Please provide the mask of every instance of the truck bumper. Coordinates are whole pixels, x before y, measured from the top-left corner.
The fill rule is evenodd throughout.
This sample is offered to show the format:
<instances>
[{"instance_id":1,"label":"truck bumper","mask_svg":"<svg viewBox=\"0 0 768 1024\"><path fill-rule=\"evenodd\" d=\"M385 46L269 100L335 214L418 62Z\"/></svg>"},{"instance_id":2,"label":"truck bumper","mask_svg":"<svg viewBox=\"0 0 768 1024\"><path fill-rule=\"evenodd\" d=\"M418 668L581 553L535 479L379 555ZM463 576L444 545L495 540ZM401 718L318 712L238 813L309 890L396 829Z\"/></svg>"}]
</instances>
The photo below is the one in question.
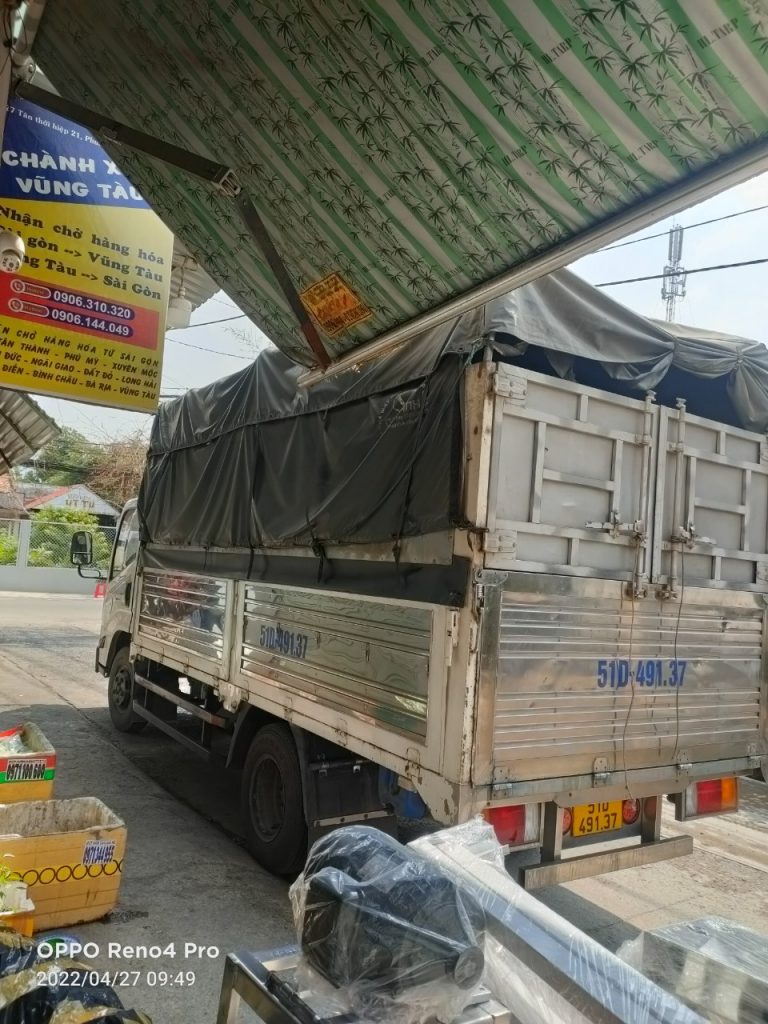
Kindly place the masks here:
<instances>
[{"instance_id":1,"label":"truck bumper","mask_svg":"<svg viewBox=\"0 0 768 1024\"><path fill-rule=\"evenodd\" d=\"M552 885L570 882L616 870L649 864L691 853L693 849L693 840L691 836L677 836L612 850L565 858L520 869L519 880L526 891Z\"/></svg>"}]
</instances>

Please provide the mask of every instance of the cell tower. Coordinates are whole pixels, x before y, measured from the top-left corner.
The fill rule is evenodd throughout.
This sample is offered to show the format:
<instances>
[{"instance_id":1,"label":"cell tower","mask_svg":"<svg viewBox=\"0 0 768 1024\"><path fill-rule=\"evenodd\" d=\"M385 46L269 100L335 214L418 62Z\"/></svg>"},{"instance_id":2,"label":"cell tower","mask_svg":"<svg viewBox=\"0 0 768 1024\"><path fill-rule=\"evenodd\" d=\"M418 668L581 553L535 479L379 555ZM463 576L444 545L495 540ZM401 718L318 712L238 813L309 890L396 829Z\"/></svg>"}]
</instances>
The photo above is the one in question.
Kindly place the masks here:
<instances>
[{"instance_id":1,"label":"cell tower","mask_svg":"<svg viewBox=\"0 0 768 1024\"><path fill-rule=\"evenodd\" d=\"M666 322L675 322L675 311L677 300L686 297L686 270L681 266L682 256L684 228L678 224L674 224L669 232L668 261L664 268L661 295L666 302Z\"/></svg>"}]
</instances>

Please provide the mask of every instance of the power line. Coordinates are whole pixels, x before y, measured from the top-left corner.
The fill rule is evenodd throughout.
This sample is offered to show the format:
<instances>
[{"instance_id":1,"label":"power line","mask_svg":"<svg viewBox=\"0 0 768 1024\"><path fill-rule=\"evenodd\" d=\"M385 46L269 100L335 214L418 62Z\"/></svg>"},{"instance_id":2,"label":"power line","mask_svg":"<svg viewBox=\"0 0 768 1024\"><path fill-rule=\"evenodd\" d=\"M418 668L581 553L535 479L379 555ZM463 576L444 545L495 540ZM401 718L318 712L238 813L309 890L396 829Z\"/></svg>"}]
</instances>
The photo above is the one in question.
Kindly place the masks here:
<instances>
[{"instance_id":1,"label":"power line","mask_svg":"<svg viewBox=\"0 0 768 1024\"><path fill-rule=\"evenodd\" d=\"M695 228L727 220L768 209L768 203L763 205L706 220L685 226L686 231ZM614 244L602 248L597 252L605 252L614 249L662 237L669 235L667 230Z\"/></svg>"},{"instance_id":2,"label":"power line","mask_svg":"<svg viewBox=\"0 0 768 1024\"><path fill-rule=\"evenodd\" d=\"M173 338L169 338L168 341L190 348L222 356L239 359L251 362L254 361L252 357L231 353L222 352L205 347L186 342L180 339Z\"/></svg>"},{"instance_id":3,"label":"power line","mask_svg":"<svg viewBox=\"0 0 768 1024\"><path fill-rule=\"evenodd\" d=\"M686 275L755 265L768 263L768 258L762 258L751 260L724 264L697 268L685 271ZM593 287L607 287L662 279L666 275L662 274L655 274L620 280L604 282L593 285Z\"/></svg>"},{"instance_id":4,"label":"power line","mask_svg":"<svg viewBox=\"0 0 768 1024\"><path fill-rule=\"evenodd\" d=\"M208 301L212 301L222 305L228 308L239 310L240 307L233 303L218 299L217 297L213 297Z\"/></svg>"},{"instance_id":5,"label":"power line","mask_svg":"<svg viewBox=\"0 0 768 1024\"><path fill-rule=\"evenodd\" d=\"M187 325L186 327L170 328L169 331L183 330L187 330L200 327L214 325L240 319L247 318L247 314L240 314L236 316L227 317L199 323Z\"/></svg>"}]
</instances>

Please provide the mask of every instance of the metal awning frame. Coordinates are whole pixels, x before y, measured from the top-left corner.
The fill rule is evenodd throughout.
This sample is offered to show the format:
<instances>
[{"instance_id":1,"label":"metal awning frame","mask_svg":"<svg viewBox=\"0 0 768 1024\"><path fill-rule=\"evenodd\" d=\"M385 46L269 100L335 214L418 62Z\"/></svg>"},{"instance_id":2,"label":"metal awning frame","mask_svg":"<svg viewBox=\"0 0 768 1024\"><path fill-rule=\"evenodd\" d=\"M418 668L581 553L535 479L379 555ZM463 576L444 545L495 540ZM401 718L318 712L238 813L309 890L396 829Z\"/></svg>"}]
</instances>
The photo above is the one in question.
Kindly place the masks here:
<instances>
[{"instance_id":1,"label":"metal awning frame","mask_svg":"<svg viewBox=\"0 0 768 1024\"><path fill-rule=\"evenodd\" d=\"M138 130L62 97L54 91L20 80L15 87L18 95L52 112L87 127L102 140L131 148L206 181L228 199L233 200L243 223L259 247L296 318L308 344L323 369L329 368L331 362L316 328L265 225L252 200L244 193L233 169Z\"/></svg>"}]
</instances>

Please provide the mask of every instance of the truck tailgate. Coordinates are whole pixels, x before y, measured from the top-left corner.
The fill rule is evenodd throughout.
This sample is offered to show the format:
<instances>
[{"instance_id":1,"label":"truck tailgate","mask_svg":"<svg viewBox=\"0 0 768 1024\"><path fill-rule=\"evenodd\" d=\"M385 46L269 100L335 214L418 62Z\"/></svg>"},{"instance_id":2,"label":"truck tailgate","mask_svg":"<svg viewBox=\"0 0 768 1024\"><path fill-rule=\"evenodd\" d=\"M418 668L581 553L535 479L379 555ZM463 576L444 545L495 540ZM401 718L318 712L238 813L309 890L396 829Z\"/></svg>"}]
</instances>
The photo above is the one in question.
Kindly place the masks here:
<instances>
[{"instance_id":1,"label":"truck tailgate","mask_svg":"<svg viewBox=\"0 0 768 1024\"><path fill-rule=\"evenodd\" d=\"M491 766L492 782L574 776L593 773L600 758L608 771L741 757L756 753L766 727L761 692L766 601L762 594L684 587L681 601L660 599L656 587L645 597L632 600L621 581L535 576L529 573L510 573L497 601L489 603L483 634L485 672L480 691L477 744L490 744L491 752L480 750L475 764Z\"/></svg>"}]
</instances>

